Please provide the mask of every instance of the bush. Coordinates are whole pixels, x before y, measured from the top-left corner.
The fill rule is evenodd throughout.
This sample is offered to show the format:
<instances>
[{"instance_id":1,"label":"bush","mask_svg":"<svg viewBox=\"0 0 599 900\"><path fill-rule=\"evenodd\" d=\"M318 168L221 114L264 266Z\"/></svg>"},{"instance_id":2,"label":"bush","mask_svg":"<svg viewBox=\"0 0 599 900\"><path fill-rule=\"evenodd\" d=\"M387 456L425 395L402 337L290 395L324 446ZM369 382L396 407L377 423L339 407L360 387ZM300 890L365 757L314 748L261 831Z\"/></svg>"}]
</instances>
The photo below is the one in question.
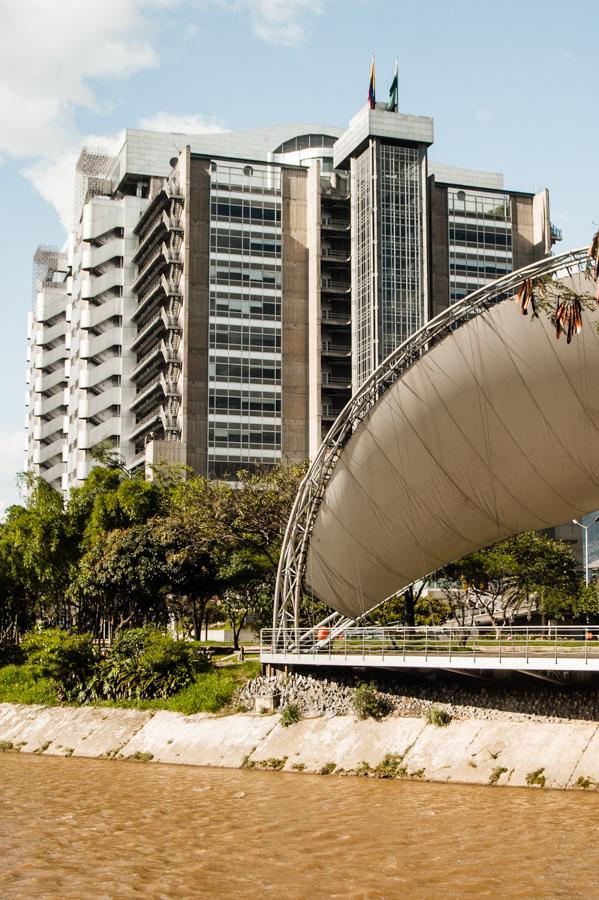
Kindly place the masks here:
<instances>
[{"instance_id":1,"label":"bush","mask_svg":"<svg viewBox=\"0 0 599 900\"><path fill-rule=\"evenodd\" d=\"M60 629L48 629L44 631L26 634L21 642L21 650L25 658L25 665L35 680L50 680L56 684L58 699L71 699L76 696L93 673L97 661L92 636L88 634L73 634Z\"/></svg>"},{"instance_id":2,"label":"bush","mask_svg":"<svg viewBox=\"0 0 599 900\"><path fill-rule=\"evenodd\" d=\"M392 709L391 703L377 691L376 684L372 683L361 683L354 691L352 703L356 714L359 719L373 718L378 720L384 717L390 713Z\"/></svg>"},{"instance_id":3,"label":"bush","mask_svg":"<svg viewBox=\"0 0 599 900\"><path fill-rule=\"evenodd\" d=\"M152 627L125 630L117 637L106 660L102 661L84 693L85 699L104 699L108 700L165 698L187 687L192 681L195 673L208 668L208 663L204 649L195 643L180 642Z\"/></svg>"},{"instance_id":4,"label":"bush","mask_svg":"<svg viewBox=\"0 0 599 900\"><path fill-rule=\"evenodd\" d=\"M428 723L436 726L443 727L448 726L452 720L452 715L445 710L434 706L428 710L426 718Z\"/></svg>"},{"instance_id":5,"label":"bush","mask_svg":"<svg viewBox=\"0 0 599 900\"><path fill-rule=\"evenodd\" d=\"M280 722L283 727L288 727L298 722L302 719L302 712L297 704L290 703L285 706L282 711L281 714Z\"/></svg>"}]
</instances>

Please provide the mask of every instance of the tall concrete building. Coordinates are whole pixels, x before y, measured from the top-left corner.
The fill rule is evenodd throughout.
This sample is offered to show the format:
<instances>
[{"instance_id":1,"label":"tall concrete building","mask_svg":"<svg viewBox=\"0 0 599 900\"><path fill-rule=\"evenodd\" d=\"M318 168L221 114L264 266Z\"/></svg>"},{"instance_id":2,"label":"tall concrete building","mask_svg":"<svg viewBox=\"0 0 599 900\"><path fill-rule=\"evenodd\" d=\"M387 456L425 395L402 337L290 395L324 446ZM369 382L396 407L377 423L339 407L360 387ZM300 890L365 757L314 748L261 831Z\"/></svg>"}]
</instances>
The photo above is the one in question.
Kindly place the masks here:
<instances>
[{"instance_id":1,"label":"tall concrete building","mask_svg":"<svg viewBox=\"0 0 599 900\"><path fill-rule=\"evenodd\" d=\"M233 475L238 468L268 465L280 459L300 460L315 453L324 433L350 397L386 355L437 312L489 280L551 252L548 193L524 194L505 191L501 175L435 165L427 159L433 136L432 119L389 112L382 106L360 110L347 129L311 124L286 125L246 132L197 136L128 130L117 157L85 149L78 163L74 229L64 253L57 252L40 280L30 331L31 353L28 403L28 467L67 491L85 478L93 462L91 449L108 440L132 472L160 459L179 462L212 476Z\"/></svg>"}]
</instances>

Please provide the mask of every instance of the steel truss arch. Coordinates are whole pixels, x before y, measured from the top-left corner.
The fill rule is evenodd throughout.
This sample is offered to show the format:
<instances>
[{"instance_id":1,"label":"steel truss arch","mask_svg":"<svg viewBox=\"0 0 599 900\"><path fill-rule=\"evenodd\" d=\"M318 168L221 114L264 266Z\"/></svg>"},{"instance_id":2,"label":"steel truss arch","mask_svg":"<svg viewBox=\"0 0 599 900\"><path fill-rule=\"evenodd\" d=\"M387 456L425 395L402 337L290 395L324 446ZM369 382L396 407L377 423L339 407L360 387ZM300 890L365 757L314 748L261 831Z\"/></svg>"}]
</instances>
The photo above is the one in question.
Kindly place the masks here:
<instances>
[{"instance_id":1,"label":"steel truss arch","mask_svg":"<svg viewBox=\"0 0 599 900\"><path fill-rule=\"evenodd\" d=\"M299 610L312 531L329 482L345 447L364 419L387 390L446 336L495 305L512 298L524 279L544 276L556 279L581 274L589 269L589 248L581 248L555 256L547 257L489 283L444 310L417 331L386 358L352 397L335 421L322 443L300 486L285 533L277 575L273 616L273 644L289 643L289 634L296 634L294 644L299 648L302 643L313 641L319 628L326 627L320 639L330 640L355 620L336 612L307 633L299 628Z\"/></svg>"}]
</instances>

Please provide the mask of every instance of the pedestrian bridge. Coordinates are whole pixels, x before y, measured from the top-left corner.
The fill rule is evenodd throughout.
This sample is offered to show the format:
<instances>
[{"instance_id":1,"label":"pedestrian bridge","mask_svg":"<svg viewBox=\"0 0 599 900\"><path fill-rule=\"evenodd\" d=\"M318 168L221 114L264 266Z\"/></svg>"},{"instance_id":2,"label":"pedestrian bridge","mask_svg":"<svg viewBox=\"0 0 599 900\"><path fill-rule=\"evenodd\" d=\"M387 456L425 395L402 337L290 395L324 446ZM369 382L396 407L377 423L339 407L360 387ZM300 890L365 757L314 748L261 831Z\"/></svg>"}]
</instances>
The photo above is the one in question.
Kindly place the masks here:
<instances>
[{"instance_id":1,"label":"pedestrian bridge","mask_svg":"<svg viewBox=\"0 0 599 900\"><path fill-rule=\"evenodd\" d=\"M287 648L300 655L306 645L320 664L339 656L344 630L392 595L455 560L506 537L577 518L599 506L599 347L588 253L585 248L542 260L488 285L443 311L392 353L354 395L325 438L299 490L285 536L278 574L270 654L263 646L263 661ZM305 593L315 595L335 611L324 624L329 628L329 652L317 652L311 639L298 631L300 600ZM477 652L470 644L463 653L453 641L445 652L417 651L421 665L459 664L479 668L500 657ZM364 647L356 654L352 643L340 654L343 660L368 658L369 664L402 665L414 657L414 647L370 653L375 644L364 636ZM556 340L554 317L560 297L570 303L583 296L580 333ZM515 295L525 278L544 289L545 307L537 316L522 316ZM595 666L584 643L564 657L569 666ZM531 653L513 658L513 667L531 664ZM501 644L502 666L510 655Z\"/></svg>"},{"instance_id":2,"label":"pedestrian bridge","mask_svg":"<svg viewBox=\"0 0 599 900\"><path fill-rule=\"evenodd\" d=\"M459 671L507 670L529 672L599 671L599 629L585 626L543 626L491 628L431 627L346 627L335 636L325 625L312 629L289 629L287 633L264 628L261 635L261 661L278 667L285 666L371 667L388 669L425 668L440 668Z\"/></svg>"}]
</instances>

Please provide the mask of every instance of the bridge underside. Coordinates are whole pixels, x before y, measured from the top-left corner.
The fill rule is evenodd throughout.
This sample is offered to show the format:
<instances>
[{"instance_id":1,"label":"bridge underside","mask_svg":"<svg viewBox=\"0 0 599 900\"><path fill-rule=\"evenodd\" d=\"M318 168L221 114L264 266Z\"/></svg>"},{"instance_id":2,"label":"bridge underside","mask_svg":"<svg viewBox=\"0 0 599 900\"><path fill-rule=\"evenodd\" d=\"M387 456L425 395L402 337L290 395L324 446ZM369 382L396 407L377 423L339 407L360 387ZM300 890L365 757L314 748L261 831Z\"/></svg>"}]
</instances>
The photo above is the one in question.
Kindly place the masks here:
<instances>
[{"instance_id":1,"label":"bridge underside","mask_svg":"<svg viewBox=\"0 0 599 900\"><path fill-rule=\"evenodd\" d=\"M384 656L353 654L346 656L315 654L304 651L300 655L292 652L270 653L267 648L260 656L261 663L279 667L313 666L332 668L372 668L389 670L420 669L440 669L458 672L462 671L481 672L499 671L534 672L599 672L599 659L595 658L562 659L540 658L511 657L507 658L481 656L475 659L464 659L445 655L413 656Z\"/></svg>"},{"instance_id":2,"label":"bridge underside","mask_svg":"<svg viewBox=\"0 0 599 900\"><path fill-rule=\"evenodd\" d=\"M583 313L583 329L568 346L564 336L558 341L546 314L534 320L521 316L516 302L503 300L461 324L433 346L387 390L358 425L337 460L316 515L306 558L305 579L316 596L344 615L354 620L395 592L452 561L509 535L556 525L599 507L599 337L587 313ZM568 282L577 293L595 289L585 274L574 274ZM411 664L401 659L385 659L385 667ZM517 660L511 668L526 668Z\"/></svg>"}]
</instances>

